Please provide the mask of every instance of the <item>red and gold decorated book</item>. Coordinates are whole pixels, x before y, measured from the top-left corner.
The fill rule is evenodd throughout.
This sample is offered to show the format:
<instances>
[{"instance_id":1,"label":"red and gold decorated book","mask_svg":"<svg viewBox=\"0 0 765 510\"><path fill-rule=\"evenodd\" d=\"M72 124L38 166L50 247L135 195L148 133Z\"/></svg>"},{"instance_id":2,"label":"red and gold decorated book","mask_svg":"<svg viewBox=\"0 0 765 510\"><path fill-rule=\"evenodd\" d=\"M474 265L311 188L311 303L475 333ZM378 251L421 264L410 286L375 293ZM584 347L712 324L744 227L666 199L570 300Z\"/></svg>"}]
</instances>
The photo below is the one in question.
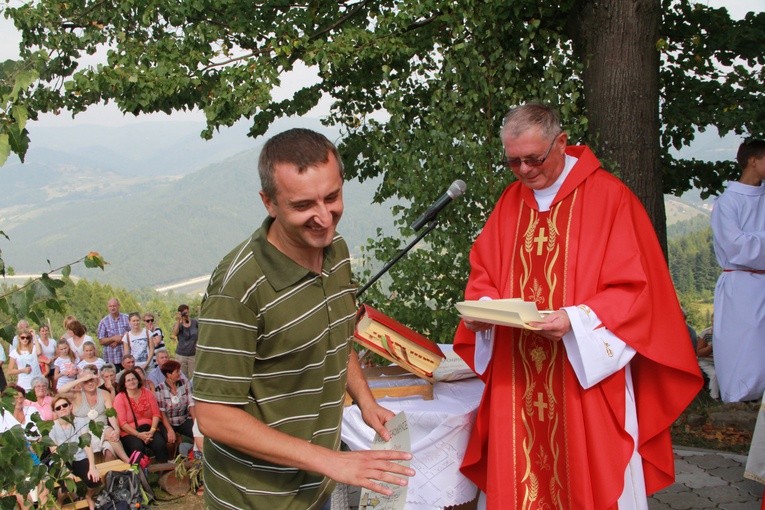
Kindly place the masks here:
<instances>
[{"instance_id":1,"label":"red and gold decorated book","mask_svg":"<svg viewBox=\"0 0 765 510\"><path fill-rule=\"evenodd\" d=\"M432 341L375 309L367 305L362 305L358 310L356 318L355 338L358 343L414 374L433 383L433 373L445 357L438 345Z\"/></svg>"}]
</instances>

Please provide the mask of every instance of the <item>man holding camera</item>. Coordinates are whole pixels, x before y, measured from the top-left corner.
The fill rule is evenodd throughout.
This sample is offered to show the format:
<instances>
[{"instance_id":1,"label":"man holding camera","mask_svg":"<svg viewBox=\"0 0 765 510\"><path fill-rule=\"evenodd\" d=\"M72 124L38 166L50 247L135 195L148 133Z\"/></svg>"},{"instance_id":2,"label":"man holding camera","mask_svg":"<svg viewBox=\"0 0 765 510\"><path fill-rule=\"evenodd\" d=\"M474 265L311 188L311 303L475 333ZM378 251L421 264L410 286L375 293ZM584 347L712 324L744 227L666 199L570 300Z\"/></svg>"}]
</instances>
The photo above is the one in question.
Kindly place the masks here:
<instances>
[{"instance_id":1,"label":"man holding camera","mask_svg":"<svg viewBox=\"0 0 765 510\"><path fill-rule=\"evenodd\" d=\"M177 338L176 359L181 365L181 371L189 380L193 377L195 366L195 359L196 347L198 336L198 324L196 319L190 318L189 307L185 304L179 305L172 331L172 336Z\"/></svg>"}]
</instances>

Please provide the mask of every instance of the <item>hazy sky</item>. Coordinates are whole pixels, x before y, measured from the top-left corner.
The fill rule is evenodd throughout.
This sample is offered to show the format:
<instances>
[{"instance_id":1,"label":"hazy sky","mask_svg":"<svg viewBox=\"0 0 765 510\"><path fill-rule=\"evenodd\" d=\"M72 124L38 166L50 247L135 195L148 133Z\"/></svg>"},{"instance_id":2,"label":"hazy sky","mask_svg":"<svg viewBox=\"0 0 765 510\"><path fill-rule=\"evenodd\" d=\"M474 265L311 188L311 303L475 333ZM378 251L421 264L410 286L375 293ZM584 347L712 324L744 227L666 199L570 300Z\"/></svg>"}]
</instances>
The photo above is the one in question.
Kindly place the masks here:
<instances>
[{"instance_id":1,"label":"hazy sky","mask_svg":"<svg viewBox=\"0 0 765 510\"><path fill-rule=\"evenodd\" d=\"M129 115L125 116L113 105L106 106L93 106L73 119L68 115L61 115L45 114L41 115L37 125L42 126L62 126L76 124L102 124L115 125L152 120L177 120L198 121L200 125L204 123L204 115L200 112L176 112L169 116L162 113L143 115L136 117ZM18 33L12 23L0 15L0 61L18 57L18 46L20 39ZM749 11L765 11L765 0L699 0L700 3L715 7L726 7L734 18L741 18ZM276 99L292 94L296 89L305 85L307 80L311 79L311 72L305 68L296 71L297 79L294 87L289 86L290 81L287 76L282 80L285 84L280 92L274 95ZM317 107L311 114L317 116L326 113L326 106ZM20 0L10 0L12 5L20 3Z\"/></svg>"}]
</instances>

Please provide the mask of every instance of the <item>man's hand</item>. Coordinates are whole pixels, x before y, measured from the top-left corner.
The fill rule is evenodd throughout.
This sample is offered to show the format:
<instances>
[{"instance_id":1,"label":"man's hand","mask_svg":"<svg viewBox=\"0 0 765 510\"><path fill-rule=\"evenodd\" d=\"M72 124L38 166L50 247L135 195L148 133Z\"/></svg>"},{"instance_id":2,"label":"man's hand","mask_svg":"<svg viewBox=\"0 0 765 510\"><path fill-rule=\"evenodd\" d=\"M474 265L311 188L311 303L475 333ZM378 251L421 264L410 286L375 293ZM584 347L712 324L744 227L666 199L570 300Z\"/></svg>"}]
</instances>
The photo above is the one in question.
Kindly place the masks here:
<instances>
[{"instance_id":1,"label":"man's hand","mask_svg":"<svg viewBox=\"0 0 765 510\"><path fill-rule=\"evenodd\" d=\"M376 401L372 404L368 405L361 409L361 413L363 421L386 441L390 440L390 433L385 427L385 423L396 415L395 413L381 406Z\"/></svg>"},{"instance_id":2,"label":"man's hand","mask_svg":"<svg viewBox=\"0 0 765 510\"><path fill-rule=\"evenodd\" d=\"M540 330L535 333L551 340L557 341L561 339L565 334L571 330L571 324L567 313L563 310L557 310L547 315L542 321L528 323L532 326L540 328Z\"/></svg>"},{"instance_id":3,"label":"man's hand","mask_svg":"<svg viewBox=\"0 0 765 510\"><path fill-rule=\"evenodd\" d=\"M333 452L333 458L327 465L326 475L335 481L359 487L364 487L387 496L392 494L392 489L385 487L378 482L384 482L396 485L403 486L408 485L408 477L414 476L415 470L391 461L398 460L411 460L411 453L389 450L368 450L366 451L344 452Z\"/></svg>"}]
</instances>

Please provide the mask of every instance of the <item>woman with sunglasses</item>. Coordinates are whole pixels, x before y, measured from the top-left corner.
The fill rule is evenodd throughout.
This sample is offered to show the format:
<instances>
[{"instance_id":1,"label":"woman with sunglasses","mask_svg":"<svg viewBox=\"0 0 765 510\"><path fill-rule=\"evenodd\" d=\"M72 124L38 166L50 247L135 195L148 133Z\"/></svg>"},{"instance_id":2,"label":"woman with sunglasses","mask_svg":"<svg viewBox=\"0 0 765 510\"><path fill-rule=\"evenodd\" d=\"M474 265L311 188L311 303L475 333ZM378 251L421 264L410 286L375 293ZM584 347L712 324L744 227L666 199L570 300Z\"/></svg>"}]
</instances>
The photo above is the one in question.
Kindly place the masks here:
<instances>
[{"instance_id":1,"label":"woman with sunglasses","mask_svg":"<svg viewBox=\"0 0 765 510\"><path fill-rule=\"evenodd\" d=\"M17 375L17 384L27 391L32 390L32 380L37 377L41 377L42 373L40 369L38 357L39 353L37 343L34 341L35 335L33 330L26 328L19 331L18 339L19 339L18 347L11 350L9 357L8 375Z\"/></svg>"},{"instance_id":2,"label":"woman with sunglasses","mask_svg":"<svg viewBox=\"0 0 765 510\"><path fill-rule=\"evenodd\" d=\"M79 439L82 434L89 432L87 424L78 424L77 420L72 420L71 414L72 410L71 402L66 397L58 396L54 399L52 406L56 419L49 435L56 446L50 447L54 452L57 447L67 443L79 444ZM87 487L86 499L89 510L95 510L95 503L93 497L95 490L99 485L100 475L96 467L92 448L88 445L83 448L77 448L72 461L67 464L72 473L84 481Z\"/></svg>"},{"instance_id":3,"label":"woman with sunglasses","mask_svg":"<svg viewBox=\"0 0 765 510\"><path fill-rule=\"evenodd\" d=\"M156 353L161 350L167 349L166 347L162 330L156 324L155 316L151 313L144 313L143 318L150 341L153 343L154 351ZM152 369L157 367L156 358L152 358L150 362L150 368Z\"/></svg>"}]
</instances>

